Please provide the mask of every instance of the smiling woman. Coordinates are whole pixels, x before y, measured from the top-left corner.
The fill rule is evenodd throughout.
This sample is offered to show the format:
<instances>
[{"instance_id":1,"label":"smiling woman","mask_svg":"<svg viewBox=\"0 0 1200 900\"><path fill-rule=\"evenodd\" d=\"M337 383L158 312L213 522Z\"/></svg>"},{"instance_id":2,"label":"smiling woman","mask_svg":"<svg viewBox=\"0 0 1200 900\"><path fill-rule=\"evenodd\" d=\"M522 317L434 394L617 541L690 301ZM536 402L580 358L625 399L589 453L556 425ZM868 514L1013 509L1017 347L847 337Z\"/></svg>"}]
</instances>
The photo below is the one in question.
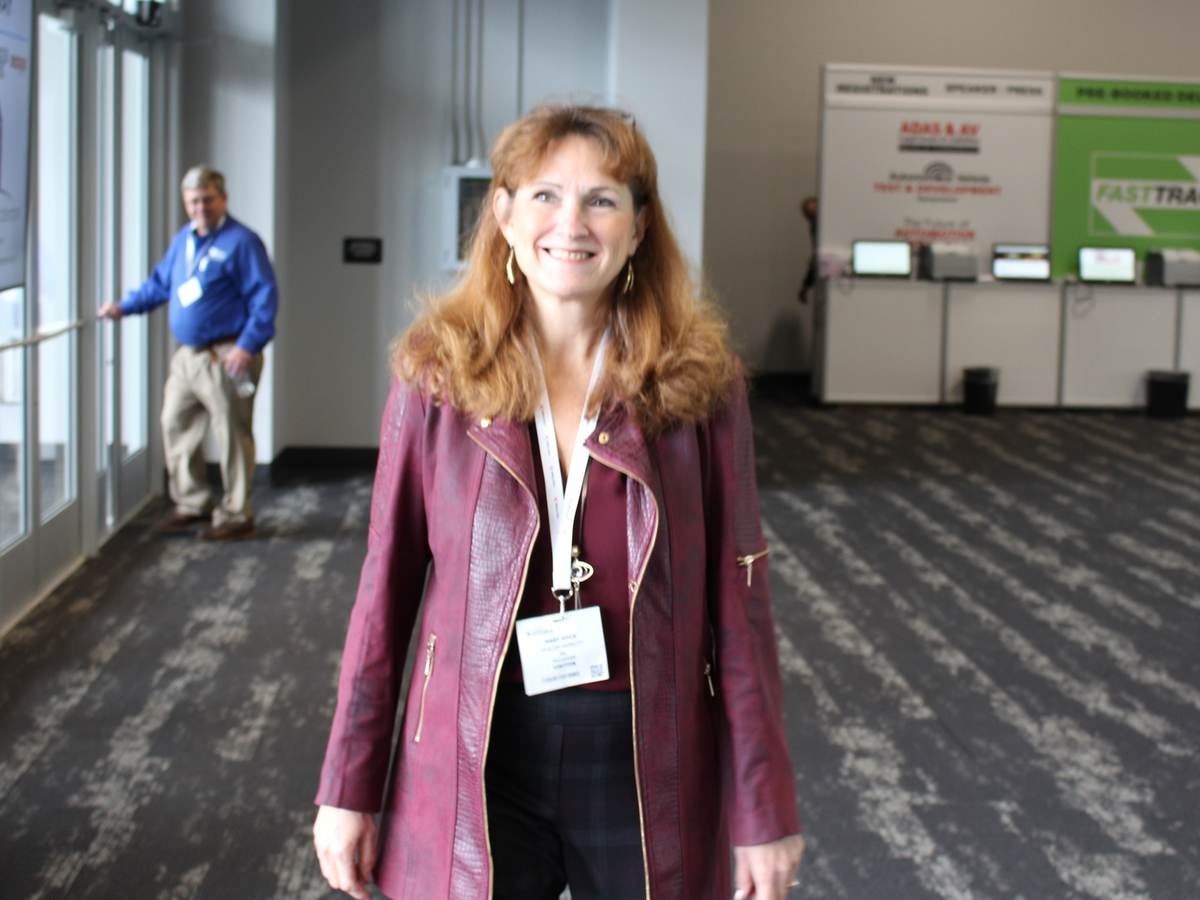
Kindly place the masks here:
<instances>
[{"instance_id":1,"label":"smiling woman","mask_svg":"<svg viewBox=\"0 0 1200 900\"><path fill-rule=\"evenodd\" d=\"M494 211L539 311L574 302L598 310L601 296L624 267L633 272L633 256L641 237L645 215L636 210L631 190L605 173L599 147L586 137L566 137L530 183L514 191L498 190L494 193Z\"/></svg>"},{"instance_id":2,"label":"smiling woman","mask_svg":"<svg viewBox=\"0 0 1200 900\"><path fill-rule=\"evenodd\" d=\"M502 132L492 153L493 199L480 216L462 278L447 294L432 300L430 312L398 341L394 358L397 371L406 381L419 382L469 415L530 421L542 390L542 374L528 350L534 339L530 274L539 272L531 246L510 242L500 221L505 207L521 208L521 189L531 203L553 203L548 193L535 200L532 184L553 157L577 168L585 162L595 165L593 184L631 198L637 221L629 226L630 245L623 264L602 287L598 307L607 312L613 335L604 370L592 396L597 406L625 403L649 435L711 415L726 397L739 367L727 348L725 323L697 294L685 260L669 227L657 191L657 164L647 141L629 118L618 111L581 107L540 107ZM596 222L607 198L596 196ZM598 233L583 239L598 244Z\"/></svg>"},{"instance_id":3,"label":"smiling woman","mask_svg":"<svg viewBox=\"0 0 1200 900\"><path fill-rule=\"evenodd\" d=\"M396 382L384 414L368 551L347 638L334 721L321 778L314 840L329 885L364 899L372 877L389 896L555 900L568 885L574 898L693 898L784 897L803 852L781 719L780 686L745 390L721 320L697 295L658 198L655 160L643 135L616 110L543 106L504 130L493 152L492 200L483 208L463 277L396 343ZM405 652L416 627L421 649L393 746ZM383 811L379 840L373 814Z\"/></svg>"}]
</instances>

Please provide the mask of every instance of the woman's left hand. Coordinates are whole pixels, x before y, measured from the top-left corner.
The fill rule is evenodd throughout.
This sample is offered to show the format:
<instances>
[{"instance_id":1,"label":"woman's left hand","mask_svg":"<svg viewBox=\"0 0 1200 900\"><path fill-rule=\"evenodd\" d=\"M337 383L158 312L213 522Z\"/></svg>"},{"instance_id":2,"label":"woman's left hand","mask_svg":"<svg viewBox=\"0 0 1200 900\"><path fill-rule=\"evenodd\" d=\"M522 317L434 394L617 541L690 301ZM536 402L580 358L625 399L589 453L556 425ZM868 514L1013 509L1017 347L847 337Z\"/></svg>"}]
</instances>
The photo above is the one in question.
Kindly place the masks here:
<instances>
[{"instance_id":1,"label":"woman's left hand","mask_svg":"<svg viewBox=\"0 0 1200 900\"><path fill-rule=\"evenodd\" d=\"M769 843L734 847L735 870L734 874L735 900L753 896L759 900L783 900L788 890L792 886L804 852L805 843L801 834L794 834Z\"/></svg>"}]
</instances>

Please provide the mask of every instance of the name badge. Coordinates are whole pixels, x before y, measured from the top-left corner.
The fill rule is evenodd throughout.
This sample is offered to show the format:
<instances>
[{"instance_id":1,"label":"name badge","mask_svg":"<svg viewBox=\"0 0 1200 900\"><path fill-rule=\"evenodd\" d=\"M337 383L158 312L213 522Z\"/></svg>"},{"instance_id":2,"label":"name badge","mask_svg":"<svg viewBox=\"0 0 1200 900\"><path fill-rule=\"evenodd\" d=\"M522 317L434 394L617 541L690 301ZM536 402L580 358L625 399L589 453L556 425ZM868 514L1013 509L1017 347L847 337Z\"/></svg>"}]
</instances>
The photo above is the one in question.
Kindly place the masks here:
<instances>
[{"instance_id":1,"label":"name badge","mask_svg":"<svg viewBox=\"0 0 1200 900\"><path fill-rule=\"evenodd\" d=\"M607 680L609 676L607 656L599 606L589 607L519 620L516 624L516 634L526 694L530 696L575 686Z\"/></svg>"},{"instance_id":2,"label":"name badge","mask_svg":"<svg viewBox=\"0 0 1200 900\"><path fill-rule=\"evenodd\" d=\"M194 276L181 283L177 289L177 296L182 306L188 307L201 298L203 294L203 289L198 279Z\"/></svg>"}]
</instances>

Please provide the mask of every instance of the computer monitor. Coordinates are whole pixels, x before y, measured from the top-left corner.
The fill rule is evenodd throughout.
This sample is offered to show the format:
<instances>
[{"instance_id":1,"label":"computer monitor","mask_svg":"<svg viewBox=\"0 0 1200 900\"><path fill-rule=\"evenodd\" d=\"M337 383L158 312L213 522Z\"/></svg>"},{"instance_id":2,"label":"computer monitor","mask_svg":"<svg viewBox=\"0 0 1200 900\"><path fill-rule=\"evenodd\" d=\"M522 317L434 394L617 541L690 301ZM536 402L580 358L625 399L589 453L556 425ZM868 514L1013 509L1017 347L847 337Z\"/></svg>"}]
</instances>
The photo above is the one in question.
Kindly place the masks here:
<instances>
[{"instance_id":1,"label":"computer monitor","mask_svg":"<svg viewBox=\"0 0 1200 900\"><path fill-rule=\"evenodd\" d=\"M1049 245L1043 244L997 243L993 245L992 266L992 277L999 280L1048 281L1051 276Z\"/></svg>"},{"instance_id":2,"label":"computer monitor","mask_svg":"<svg viewBox=\"0 0 1200 900\"><path fill-rule=\"evenodd\" d=\"M912 273L912 254L910 245L906 241L859 240L852 243L852 274L857 277L886 277L909 278Z\"/></svg>"},{"instance_id":3,"label":"computer monitor","mask_svg":"<svg viewBox=\"0 0 1200 900\"><path fill-rule=\"evenodd\" d=\"M1079 249L1079 277L1081 282L1098 283L1132 284L1136 282L1136 253L1133 248L1123 247L1084 247Z\"/></svg>"}]
</instances>

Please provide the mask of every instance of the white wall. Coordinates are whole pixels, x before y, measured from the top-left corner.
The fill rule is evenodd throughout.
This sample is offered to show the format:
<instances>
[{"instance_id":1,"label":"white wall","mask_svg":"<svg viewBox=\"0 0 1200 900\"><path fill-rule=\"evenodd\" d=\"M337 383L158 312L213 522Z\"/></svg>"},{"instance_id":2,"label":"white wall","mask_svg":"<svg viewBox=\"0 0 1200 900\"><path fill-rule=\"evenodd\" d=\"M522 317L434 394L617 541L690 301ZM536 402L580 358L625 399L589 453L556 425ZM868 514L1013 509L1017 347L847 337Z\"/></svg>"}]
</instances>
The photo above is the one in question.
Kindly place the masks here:
<instances>
[{"instance_id":1,"label":"white wall","mask_svg":"<svg viewBox=\"0 0 1200 900\"><path fill-rule=\"evenodd\" d=\"M795 299L807 262L810 242L797 205L804 195L816 193L820 65L829 62L847 62L1086 71L1200 78L1194 38L1200 31L1200 5L1193 0L1157 0L1152 4L1132 4L1124 0L1014 0L1001 4L976 0L922 0L918 2L886 3L868 0L711 0L705 189L704 262L709 275L731 317L734 337L749 363L763 371L795 371L809 368L809 314Z\"/></svg>"},{"instance_id":2,"label":"white wall","mask_svg":"<svg viewBox=\"0 0 1200 900\"><path fill-rule=\"evenodd\" d=\"M686 255L697 269L705 263L703 253L708 41L708 2L693 0L613 0L610 30L609 101L633 113L639 126L643 128L658 160L660 192L674 230Z\"/></svg>"},{"instance_id":3,"label":"white wall","mask_svg":"<svg viewBox=\"0 0 1200 900\"><path fill-rule=\"evenodd\" d=\"M185 39L182 46L182 109L181 162L183 170L197 163L205 163L225 173L230 213L259 234L273 258L278 244L275 223L275 85L276 0L257 0L253 4L234 0L207 0L182 4ZM255 432L258 461L270 461L275 454L275 344L267 347L266 364L255 402ZM187 219L177 200L171 225L180 227ZM281 307L291 300L281 291Z\"/></svg>"},{"instance_id":4,"label":"white wall","mask_svg":"<svg viewBox=\"0 0 1200 900\"><path fill-rule=\"evenodd\" d=\"M442 0L413 0L403 3L361 0L352 15L334 16L324 4L280 4L279 254L285 297L279 345L278 446L371 446L377 444L379 412L387 395L389 342L413 319L415 294L444 284L449 276L438 267L438 174L452 159L451 66L451 4ZM544 100L603 102L610 96L632 109L660 149L664 192L676 211L688 253L699 260L703 175L704 81L706 16L694 16L695 5L673 0L647 12L631 0L524 0L491 0L485 6L483 143L489 147L499 129L522 111ZM346 266L340 261L343 236L381 236L382 266ZM670 34L671 55L664 60L656 33Z\"/></svg>"},{"instance_id":5,"label":"white wall","mask_svg":"<svg viewBox=\"0 0 1200 900\"><path fill-rule=\"evenodd\" d=\"M452 3L441 0L358 0L351 7L312 3L239 4L232 0L186 5L184 157L210 160L230 177L231 210L263 233L278 267L281 298L272 382L257 400L256 431L275 425L268 441L260 433L260 458L289 446L371 446L377 443L378 417L387 393L389 342L413 320L419 294L443 287L450 276L438 265L439 173L456 158L453 149ZM483 139L475 138L474 156L484 157L501 126L542 101L615 102L632 110L658 151L662 191L686 252L699 265L702 247L707 6L684 0L664 0L651 6L630 0L488 0L483 27ZM372 235L383 239L382 265L344 265L340 257L343 237ZM477 30L472 30L471 65L477 60ZM465 72L460 67L456 94L461 104ZM464 130L459 147L460 161L468 152Z\"/></svg>"}]
</instances>

